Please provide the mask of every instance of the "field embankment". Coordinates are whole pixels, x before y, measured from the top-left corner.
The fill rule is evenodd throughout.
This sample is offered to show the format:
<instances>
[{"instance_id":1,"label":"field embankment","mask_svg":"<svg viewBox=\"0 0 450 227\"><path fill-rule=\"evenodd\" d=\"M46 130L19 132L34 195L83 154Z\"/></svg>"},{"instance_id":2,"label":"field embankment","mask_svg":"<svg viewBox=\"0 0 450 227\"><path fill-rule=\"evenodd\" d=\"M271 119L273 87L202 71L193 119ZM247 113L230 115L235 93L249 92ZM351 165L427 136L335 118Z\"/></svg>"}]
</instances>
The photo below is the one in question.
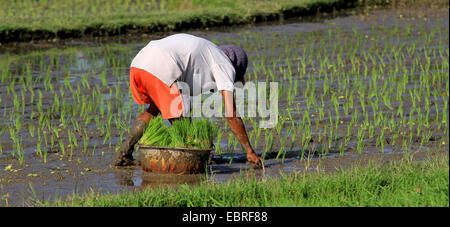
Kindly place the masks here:
<instances>
[{"instance_id":1,"label":"field embankment","mask_svg":"<svg viewBox=\"0 0 450 227\"><path fill-rule=\"evenodd\" d=\"M285 18L314 15L318 13L328 13L338 10L361 6L375 6L398 5L404 3L417 2L413 0L397 0L393 1L385 0L281 0L277 1L261 0L165 0L144 2L129 0L115 0L109 1L101 0L89 1L83 0L61 1L52 0L42 1L25 0L20 2L7 0L0 7L0 43L13 42L20 42L36 40L50 40L68 38L77 38L89 36L106 36L122 34L133 32L147 33L165 31L174 31L191 28L205 28L214 26L243 24L277 20ZM440 0L431 4L448 4Z\"/></svg>"}]
</instances>

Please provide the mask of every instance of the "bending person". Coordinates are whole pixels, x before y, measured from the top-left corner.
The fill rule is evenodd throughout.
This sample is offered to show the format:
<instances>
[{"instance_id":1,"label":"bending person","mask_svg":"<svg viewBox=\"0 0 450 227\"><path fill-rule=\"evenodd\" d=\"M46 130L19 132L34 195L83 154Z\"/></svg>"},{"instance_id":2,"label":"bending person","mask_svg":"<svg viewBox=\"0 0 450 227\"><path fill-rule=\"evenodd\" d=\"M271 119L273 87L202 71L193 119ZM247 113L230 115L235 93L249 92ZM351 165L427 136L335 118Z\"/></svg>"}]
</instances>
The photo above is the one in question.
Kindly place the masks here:
<instances>
[{"instance_id":1,"label":"bending person","mask_svg":"<svg viewBox=\"0 0 450 227\"><path fill-rule=\"evenodd\" d=\"M248 162L254 166L262 167L261 160L254 151L250 143L242 120L236 113L236 109L234 97L234 83L239 81L244 83L244 75L247 69L248 59L245 51L241 48L233 45L219 46L205 39L186 34L175 34L159 40L152 41L139 52L132 61L130 71L130 87L134 100L139 104L149 104L148 108L138 117L127 138L121 145L116 155L115 166L121 166L137 164L132 155L134 146L141 137L150 119L160 114L165 119L171 121L180 117L190 111L190 106L185 97L191 95L195 95L203 91L220 92L223 98L225 109L225 117L232 131L246 151ZM195 91L195 87L200 87L201 91ZM182 88L185 84L189 88Z\"/></svg>"}]
</instances>

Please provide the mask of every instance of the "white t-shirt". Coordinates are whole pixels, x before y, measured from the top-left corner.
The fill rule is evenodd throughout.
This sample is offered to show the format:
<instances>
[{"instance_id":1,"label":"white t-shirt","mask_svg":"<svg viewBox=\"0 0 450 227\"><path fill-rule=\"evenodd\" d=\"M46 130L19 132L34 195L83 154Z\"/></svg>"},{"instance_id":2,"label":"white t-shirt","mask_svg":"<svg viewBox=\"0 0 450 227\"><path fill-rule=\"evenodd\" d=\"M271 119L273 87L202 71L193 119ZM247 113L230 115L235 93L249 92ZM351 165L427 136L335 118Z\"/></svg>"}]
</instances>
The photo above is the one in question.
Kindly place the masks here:
<instances>
[{"instance_id":1,"label":"white t-shirt","mask_svg":"<svg viewBox=\"0 0 450 227\"><path fill-rule=\"evenodd\" d=\"M194 85L202 89L202 92L223 90L234 91L235 70L230 60L218 46L208 40L187 34L175 34L159 40L152 41L139 52L132 61L131 66L147 71L169 86L176 81L186 82L189 86L191 95L198 95L197 91L194 92Z\"/></svg>"}]
</instances>

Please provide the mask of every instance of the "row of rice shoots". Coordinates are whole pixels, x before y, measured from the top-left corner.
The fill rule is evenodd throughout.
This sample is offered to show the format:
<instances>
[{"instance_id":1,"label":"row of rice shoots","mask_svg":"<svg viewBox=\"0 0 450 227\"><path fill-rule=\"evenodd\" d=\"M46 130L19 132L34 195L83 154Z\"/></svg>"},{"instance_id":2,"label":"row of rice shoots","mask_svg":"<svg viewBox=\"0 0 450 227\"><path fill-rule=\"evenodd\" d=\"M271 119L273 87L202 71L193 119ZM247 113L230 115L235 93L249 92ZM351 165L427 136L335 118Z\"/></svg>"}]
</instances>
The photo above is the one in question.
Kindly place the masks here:
<instances>
[{"instance_id":1,"label":"row of rice shoots","mask_svg":"<svg viewBox=\"0 0 450 227\"><path fill-rule=\"evenodd\" d=\"M161 115L159 115L151 119L142 137L138 142L139 144L165 147L188 148L197 148L201 149L206 148L211 148L216 137L219 129L217 125L205 119L195 119L183 118L173 121L172 126L168 127L164 122Z\"/></svg>"}]
</instances>

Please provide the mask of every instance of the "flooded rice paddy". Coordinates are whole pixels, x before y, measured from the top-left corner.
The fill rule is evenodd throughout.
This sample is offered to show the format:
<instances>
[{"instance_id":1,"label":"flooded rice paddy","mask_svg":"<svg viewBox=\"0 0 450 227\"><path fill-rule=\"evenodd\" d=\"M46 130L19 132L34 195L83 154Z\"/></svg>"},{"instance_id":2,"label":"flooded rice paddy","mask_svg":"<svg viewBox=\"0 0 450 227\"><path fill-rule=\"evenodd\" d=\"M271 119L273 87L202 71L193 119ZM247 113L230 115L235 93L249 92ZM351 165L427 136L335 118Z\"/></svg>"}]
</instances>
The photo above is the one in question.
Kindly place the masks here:
<instances>
[{"instance_id":1,"label":"flooded rice paddy","mask_svg":"<svg viewBox=\"0 0 450 227\"><path fill-rule=\"evenodd\" d=\"M222 182L241 174L275 177L284 172L325 170L332 171L337 168L372 159L391 160L406 152L412 153L419 158L437 152L448 152L449 42L449 14L447 9L398 9L371 11L312 22L286 21L281 24L265 24L254 26L245 26L208 31L189 31L189 33L209 39L218 44L234 44L242 46L248 53L250 62L246 81L279 82L279 117L276 127L268 129L258 128L259 118L243 118L254 150L265 159L265 170L253 170L245 162L246 156L222 119L216 119L223 130L217 141L208 169L208 180ZM173 176L145 173L138 167L117 168L112 166L115 151L126 136L130 126L144 107L135 104L129 92L129 64L138 51L150 41L168 35L158 34L118 38L114 41L64 40L55 47L47 44L11 46L2 45L0 51L0 206L31 205L35 199L62 198L73 193L83 193L91 191L116 192L162 186L173 186L181 183L196 184L203 180L202 176Z\"/></svg>"}]
</instances>

